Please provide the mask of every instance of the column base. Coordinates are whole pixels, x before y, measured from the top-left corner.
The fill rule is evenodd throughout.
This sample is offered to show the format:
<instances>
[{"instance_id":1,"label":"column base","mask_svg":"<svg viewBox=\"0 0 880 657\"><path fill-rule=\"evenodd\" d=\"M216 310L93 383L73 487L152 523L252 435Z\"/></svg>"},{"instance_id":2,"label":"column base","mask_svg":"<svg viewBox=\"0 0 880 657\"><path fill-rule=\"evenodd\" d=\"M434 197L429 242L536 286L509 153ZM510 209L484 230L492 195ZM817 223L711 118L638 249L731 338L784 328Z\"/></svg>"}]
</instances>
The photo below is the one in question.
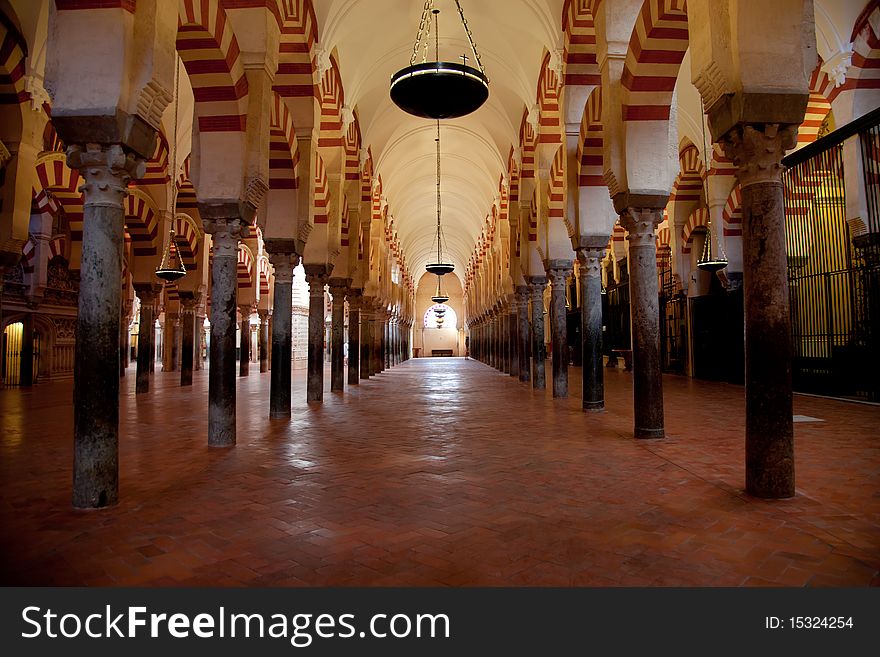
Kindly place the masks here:
<instances>
[{"instance_id":1,"label":"column base","mask_svg":"<svg viewBox=\"0 0 880 657\"><path fill-rule=\"evenodd\" d=\"M658 429L636 428L634 430L634 437L638 439L661 439L665 438L665 430L662 428Z\"/></svg>"},{"instance_id":2,"label":"column base","mask_svg":"<svg viewBox=\"0 0 880 657\"><path fill-rule=\"evenodd\" d=\"M583 410L587 412L603 412L605 409L605 405L604 401L585 401L582 406Z\"/></svg>"}]
</instances>

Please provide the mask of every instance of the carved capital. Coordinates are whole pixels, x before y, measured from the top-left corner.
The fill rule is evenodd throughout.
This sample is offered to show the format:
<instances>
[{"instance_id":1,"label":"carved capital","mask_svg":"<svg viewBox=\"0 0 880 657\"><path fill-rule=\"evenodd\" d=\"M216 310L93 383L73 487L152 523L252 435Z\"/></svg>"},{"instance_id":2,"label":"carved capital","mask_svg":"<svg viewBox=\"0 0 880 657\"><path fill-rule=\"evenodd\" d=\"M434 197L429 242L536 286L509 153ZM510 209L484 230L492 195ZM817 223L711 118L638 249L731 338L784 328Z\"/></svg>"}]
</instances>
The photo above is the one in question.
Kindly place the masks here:
<instances>
[{"instance_id":1,"label":"carved capital","mask_svg":"<svg viewBox=\"0 0 880 657\"><path fill-rule=\"evenodd\" d=\"M604 256L605 248L583 248L578 250L577 254L579 265L579 276L582 281L588 278L595 278L601 276L601 261Z\"/></svg>"},{"instance_id":2,"label":"carved capital","mask_svg":"<svg viewBox=\"0 0 880 657\"><path fill-rule=\"evenodd\" d=\"M203 216L203 223L206 233L211 234L212 238L213 255L215 258L222 257L236 258L240 238L246 235L246 228L238 217L206 219Z\"/></svg>"},{"instance_id":3,"label":"carved capital","mask_svg":"<svg viewBox=\"0 0 880 657\"><path fill-rule=\"evenodd\" d=\"M330 275L331 268L324 264L305 264L304 267L308 284L311 298L319 297L323 298L325 286L328 282Z\"/></svg>"},{"instance_id":4,"label":"carved capital","mask_svg":"<svg viewBox=\"0 0 880 657\"><path fill-rule=\"evenodd\" d=\"M797 139L797 124L739 124L725 134L721 142L726 157L732 159L737 169L737 177L742 187L763 182L780 182L783 169L782 160L786 151L795 147Z\"/></svg>"},{"instance_id":5,"label":"carved capital","mask_svg":"<svg viewBox=\"0 0 880 657\"><path fill-rule=\"evenodd\" d=\"M78 169L85 182L78 188L84 195L84 205L113 206L121 209L124 198L128 193L127 186L131 179L144 177L146 162L133 153L127 152L118 144L104 145L91 143L86 145L74 144L67 148L67 166Z\"/></svg>"},{"instance_id":6,"label":"carved capital","mask_svg":"<svg viewBox=\"0 0 880 657\"><path fill-rule=\"evenodd\" d=\"M663 209L627 207L625 214L621 214L620 221L621 226L627 231L627 239L632 247L655 246L656 242L655 232L656 228L663 220Z\"/></svg>"},{"instance_id":7,"label":"carved capital","mask_svg":"<svg viewBox=\"0 0 880 657\"><path fill-rule=\"evenodd\" d=\"M268 324L269 318L271 316L271 312L269 310L265 310L261 309L262 310L258 310L258 315L260 319L261 324Z\"/></svg>"},{"instance_id":8,"label":"carved capital","mask_svg":"<svg viewBox=\"0 0 880 657\"><path fill-rule=\"evenodd\" d=\"M136 294L142 305L153 305L157 299L160 289L155 286L151 283L134 283L133 286Z\"/></svg>"},{"instance_id":9,"label":"carved capital","mask_svg":"<svg viewBox=\"0 0 880 657\"><path fill-rule=\"evenodd\" d=\"M276 282L288 284L292 282L293 275L293 271L299 263L299 256L293 253L287 252L268 252L268 258L274 269L274 274Z\"/></svg>"}]
</instances>

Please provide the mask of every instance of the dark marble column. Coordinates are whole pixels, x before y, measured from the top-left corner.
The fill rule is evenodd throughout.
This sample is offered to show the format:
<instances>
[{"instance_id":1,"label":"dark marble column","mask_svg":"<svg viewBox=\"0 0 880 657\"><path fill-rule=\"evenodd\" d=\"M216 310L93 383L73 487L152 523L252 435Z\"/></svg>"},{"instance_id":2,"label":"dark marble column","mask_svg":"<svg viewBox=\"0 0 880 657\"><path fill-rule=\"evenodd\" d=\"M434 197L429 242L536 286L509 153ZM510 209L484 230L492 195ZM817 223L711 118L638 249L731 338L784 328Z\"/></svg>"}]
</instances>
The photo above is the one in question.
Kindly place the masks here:
<instances>
[{"instance_id":1,"label":"dark marble column","mask_svg":"<svg viewBox=\"0 0 880 657\"><path fill-rule=\"evenodd\" d=\"M533 373L532 377L533 389L546 389L544 350L545 352L544 329L544 309L543 294L547 281L546 277L530 276L529 280L531 308L532 361Z\"/></svg>"},{"instance_id":2,"label":"dark marble column","mask_svg":"<svg viewBox=\"0 0 880 657\"><path fill-rule=\"evenodd\" d=\"M361 320L362 291L357 289L350 289L348 293L349 311L348 350L348 385L358 385L360 376Z\"/></svg>"},{"instance_id":3,"label":"dark marble column","mask_svg":"<svg viewBox=\"0 0 880 657\"><path fill-rule=\"evenodd\" d=\"M375 312L373 320L373 338L374 342L373 347L372 366L371 370L372 374L377 374L382 372L384 368L383 341L384 341L384 317L385 309L384 304Z\"/></svg>"},{"instance_id":4,"label":"dark marble column","mask_svg":"<svg viewBox=\"0 0 880 657\"><path fill-rule=\"evenodd\" d=\"M604 248L583 248L578 250L579 270L579 279L582 298L581 308L582 370L583 375L582 408L586 411L604 411L604 376L602 350L602 315L600 262L604 254Z\"/></svg>"},{"instance_id":5,"label":"dark marble column","mask_svg":"<svg viewBox=\"0 0 880 657\"><path fill-rule=\"evenodd\" d=\"M166 316L166 323L169 330L167 331L168 339L168 343L166 347L168 351L168 357L169 371L178 371L179 365L179 352L180 330L180 320L179 313L168 313Z\"/></svg>"},{"instance_id":6,"label":"dark marble column","mask_svg":"<svg viewBox=\"0 0 880 657\"><path fill-rule=\"evenodd\" d=\"M501 347L500 370L506 374L510 374L511 365L510 360L510 347L512 343L509 320L510 312L508 303L506 302L499 307L499 320L501 340Z\"/></svg>"},{"instance_id":7,"label":"dark marble column","mask_svg":"<svg viewBox=\"0 0 880 657\"><path fill-rule=\"evenodd\" d=\"M660 356L659 309L655 229L662 220L663 204L658 207L628 207L621 216L620 223L626 231L629 244L629 277L633 362L634 433L636 438L664 438L662 379Z\"/></svg>"},{"instance_id":8,"label":"dark marble column","mask_svg":"<svg viewBox=\"0 0 880 657\"><path fill-rule=\"evenodd\" d=\"M324 290L328 280L331 268L324 264L305 264L306 279L309 285L310 296L309 313L307 401L323 402L324 368L324 304L325 294Z\"/></svg>"},{"instance_id":9,"label":"dark marble column","mask_svg":"<svg viewBox=\"0 0 880 657\"><path fill-rule=\"evenodd\" d=\"M362 297L361 308L361 331L360 354L360 379L369 379L372 374L373 324L373 304L374 300L370 297Z\"/></svg>"},{"instance_id":10,"label":"dark marble column","mask_svg":"<svg viewBox=\"0 0 880 657\"><path fill-rule=\"evenodd\" d=\"M135 290L140 302L136 381L136 393L141 394L149 392L150 386L151 361L154 353L153 341L155 333L154 328L155 321L154 310L157 294L152 284L134 284Z\"/></svg>"},{"instance_id":11,"label":"dark marble column","mask_svg":"<svg viewBox=\"0 0 880 657\"><path fill-rule=\"evenodd\" d=\"M217 205L199 204L206 232L212 235L213 256L211 268L211 323L209 381L208 445L214 447L228 447L236 445L236 383L235 362L237 279L237 256L240 238L246 234L246 227L240 218L238 204L229 202Z\"/></svg>"},{"instance_id":12,"label":"dark marble column","mask_svg":"<svg viewBox=\"0 0 880 657\"><path fill-rule=\"evenodd\" d=\"M572 270L572 260L546 260L545 266L551 285L551 299L550 318L552 353L552 364L553 382L552 397L557 398L566 398L568 394L568 369L569 359L568 354L567 331L566 293L567 279Z\"/></svg>"},{"instance_id":13,"label":"dark marble column","mask_svg":"<svg viewBox=\"0 0 880 657\"><path fill-rule=\"evenodd\" d=\"M19 384L22 386L32 386L34 381L34 360L33 356L34 346L33 336L34 330L33 313L27 313L22 320L23 326L22 335Z\"/></svg>"},{"instance_id":14,"label":"dark marble column","mask_svg":"<svg viewBox=\"0 0 880 657\"><path fill-rule=\"evenodd\" d=\"M519 302L514 294L511 298L508 308L508 313L507 317L509 340L508 350L509 366L509 373L511 377L519 378L520 374L519 339L519 327L517 319Z\"/></svg>"},{"instance_id":15,"label":"dark marble column","mask_svg":"<svg viewBox=\"0 0 880 657\"><path fill-rule=\"evenodd\" d=\"M78 170L84 182L80 189L83 193L83 230L74 369L74 410L73 505L78 508L98 508L117 504L118 497L119 348L123 231L125 217L123 204L129 181L144 174L144 163L118 145L103 146L90 144L85 148L76 145L68 146L67 165Z\"/></svg>"},{"instance_id":16,"label":"dark marble column","mask_svg":"<svg viewBox=\"0 0 880 657\"><path fill-rule=\"evenodd\" d=\"M292 245L285 245L267 239L267 248L274 271L274 286L272 324L272 364L270 372L270 418L291 418L291 371L292 349L292 287L293 269L299 264L299 258L293 251Z\"/></svg>"},{"instance_id":17,"label":"dark marble column","mask_svg":"<svg viewBox=\"0 0 880 657\"><path fill-rule=\"evenodd\" d=\"M241 314L240 333L240 343L239 347L240 357L239 361L240 365L239 376L249 376L249 366L251 355L251 340L250 319L253 309L251 305L241 305L239 308Z\"/></svg>"},{"instance_id":18,"label":"dark marble column","mask_svg":"<svg viewBox=\"0 0 880 657\"><path fill-rule=\"evenodd\" d=\"M258 315L260 320L258 345L260 372L263 373L267 372L269 368L269 310L259 310Z\"/></svg>"},{"instance_id":19,"label":"dark marble column","mask_svg":"<svg viewBox=\"0 0 880 657\"><path fill-rule=\"evenodd\" d=\"M743 285L745 313L746 492L761 498L787 498L795 495L795 464L792 416L791 345L787 259L784 223L784 204L781 160L785 152L796 145L797 126L773 124L749 125L740 124L722 138L725 154L734 161L742 190L743 242Z\"/></svg>"},{"instance_id":20,"label":"dark marble column","mask_svg":"<svg viewBox=\"0 0 880 657\"><path fill-rule=\"evenodd\" d=\"M519 362L519 380L523 382L529 382L531 378L530 345L529 300L530 295L528 286L516 286L517 312L516 321L518 326L517 330L518 346L517 350Z\"/></svg>"},{"instance_id":21,"label":"dark marble column","mask_svg":"<svg viewBox=\"0 0 880 657\"><path fill-rule=\"evenodd\" d=\"M180 319L182 331L182 339L180 363L180 386L186 386L192 385L194 357L195 353L195 309L199 302L192 295L181 292L181 312Z\"/></svg>"},{"instance_id":22,"label":"dark marble column","mask_svg":"<svg viewBox=\"0 0 880 657\"><path fill-rule=\"evenodd\" d=\"M500 369L500 335L498 313L497 307L493 307L491 314L491 325L492 343L491 364L494 369Z\"/></svg>"},{"instance_id":23,"label":"dark marble column","mask_svg":"<svg viewBox=\"0 0 880 657\"><path fill-rule=\"evenodd\" d=\"M344 349L345 336L344 331L344 321L345 309L344 300L351 283L351 279L330 278L329 287L332 299L331 352L331 391L344 391L345 374Z\"/></svg>"}]
</instances>

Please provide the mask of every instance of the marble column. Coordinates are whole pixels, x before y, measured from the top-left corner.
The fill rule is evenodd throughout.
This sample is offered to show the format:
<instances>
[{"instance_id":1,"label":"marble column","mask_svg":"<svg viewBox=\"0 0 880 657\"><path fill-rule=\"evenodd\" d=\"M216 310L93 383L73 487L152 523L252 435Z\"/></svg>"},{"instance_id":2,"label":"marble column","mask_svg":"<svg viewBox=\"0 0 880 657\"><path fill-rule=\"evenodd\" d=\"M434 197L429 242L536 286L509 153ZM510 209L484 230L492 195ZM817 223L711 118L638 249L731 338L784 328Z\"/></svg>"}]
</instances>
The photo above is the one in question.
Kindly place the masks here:
<instances>
[{"instance_id":1,"label":"marble column","mask_svg":"<svg viewBox=\"0 0 880 657\"><path fill-rule=\"evenodd\" d=\"M656 244L655 229L662 220L665 203L658 202L655 207L627 207L619 222L626 231L629 244L629 278L633 363L634 434L636 438L664 438L664 423L659 321L658 279L656 263Z\"/></svg>"},{"instance_id":2,"label":"marble column","mask_svg":"<svg viewBox=\"0 0 880 657\"><path fill-rule=\"evenodd\" d=\"M544 350L545 352L544 331L544 309L543 294L547 281L546 277L530 276L529 283L531 298L531 306L532 364L533 370L532 377L533 389L546 389Z\"/></svg>"},{"instance_id":3,"label":"marble column","mask_svg":"<svg viewBox=\"0 0 880 657\"><path fill-rule=\"evenodd\" d=\"M350 289L348 293L349 311L348 350L348 374L347 376L349 385L358 385L360 376L361 322L362 291L357 289Z\"/></svg>"},{"instance_id":4,"label":"marble column","mask_svg":"<svg viewBox=\"0 0 880 657\"><path fill-rule=\"evenodd\" d=\"M378 308L374 315L373 326L373 349L371 374L376 374L381 373L384 368L384 360L382 350L382 343L384 339L384 316L385 310L384 305Z\"/></svg>"},{"instance_id":5,"label":"marble column","mask_svg":"<svg viewBox=\"0 0 880 657\"><path fill-rule=\"evenodd\" d=\"M157 294L155 288L150 284L136 284L134 286L140 302L136 379L136 394L141 394L149 392L150 386L151 362L154 352L153 341L155 332L154 327L155 321L154 310Z\"/></svg>"},{"instance_id":6,"label":"marble column","mask_svg":"<svg viewBox=\"0 0 880 657\"><path fill-rule=\"evenodd\" d=\"M787 258L784 224L784 203L781 160L785 152L796 145L797 126L781 124L739 124L721 139L726 155L734 162L742 192L743 287L745 319L746 469L746 493L763 498L787 498L795 495L795 464L792 416L791 342Z\"/></svg>"},{"instance_id":7,"label":"marble column","mask_svg":"<svg viewBox=\"0 0 880 657\"><path fill-rule=\"evenodd\" d=\"M360 366L360 379L369 379L372 374L373 320L373 299L369 297L362 297L361 307Z\"/></svg>"},{"instance_id":8,"label":"marble column","mask_svg":"<svg viewBox=\"0 0 880 657\"><path fill-rule=\"evenodd\" d=\"M246 235L246 227L240 217L239 203L225 203L217 205L199 205L206 232L212 236L213 256L211 268L211 319L209 382L208 445L214 447L228 447L236 445L236 386L235 359L237 283L237 257L240 238Z\"/></svg>"},{"instance_id":9,"label":"marble column","mask_svg":"<svg viewBox=\"0 0 880 657\"><path fill-rule=\"evenodd\" d=\"M507 322L508 326L509 342L508 349L509 369L509 373L511 377L519 378L520 372L519 343L519 327L517 322L519 301L518 301L514 292L511 298L508 308Z\"/></svg>"},{"instance_id":10,"label":"marble column","mask_svg":"<svg viewBox=\"0 0 880 657\"><path fill-rule=\"evenodd\" d=\"M181 293L181 305L182 311L180 317L182 328L182 342L180 360L180 386L187 386L192 385L193 371L193 366L195 358L195 309L199 301L190 295L184 297L185 293Z\"/></svg>"},{"instance_id":11,"label":"marble column","mask_svg":"<svg viewBox=\"0 0 880 657\"><path fill-rule=\"evenodd\" d=\"M145 163L118 145L89 144L86 148L71 144L67 151L67 165L78 170L83 179L83 230L74 369L74 409L73 506L79 508L98 508L116 504L118 500L119 345L123 234L125 217L123 204L129 181L143 175Z\"/></svg>"},{"instance_id":12,"label":"marble column","mask_svg":"<svg viewBox=\"0 0 880 657\"><path fill-rule=\"evenodd\" d=\"M569 360L567 338L567 320L566 293L567 279L572 270L572 260L566 260L558 259L545 261L545 266L551 285L551 297L550 320L552 351L552 368L553 382L552 397L557 398L566 398L568 394L568 370Z\"/></svg>"},{"instance_id":13,"label":"marble column","mask_svg":"<svg viewBox=\"0 0 880 657\"><path fill-rule=\"evenodd\" d=\"M582 379L582 407L584 411L604 411L604 377L602 347L602 325L601 272L600 263L605 251L601 248L583 248L578 250L579 270L579 280L582 298L581 303Z\"/></svg>"},{"instance_id":14,"label":"marble column","mask_svg":"<svg viewBox=\"0 0 880 657\"><path fill-rule=\"evenodd\" d=\"M260 372L265 374L269 369L269 310L259 310L258 314L260 322L259 327L259 335L258 344Z\"/></svg>"},{"instance_id":15,"label":"marble column","mask_svg":"<svg viewBox=\"0 0 880 657\"><path fill-rule=\"evenodd\" d=\"M267 240L267 248L274 271L274 284L272 325L272 366L270 372L270 418L291 418L291 371L292 349L292 287L293 269L299 264L299 258L293 251L292 244L286 249L272 240Z\"/></svg>"},{"instance_id":16,"label":"marble column","mask_svg":"<svg viewBox=\"0 0 880 657\"><path fill-rule=\"evenodd\" d=\"M493 307L491 314L490 326L491 338L491 350L490 363L493 368L498 369L499 367L499 328L497 308Z\"/></svg>"},{"instance_id":17,"label":"marble column","mask_svg":"<svg viewBox=\"0 0 880 657\"><path fill-rule=\"evenodd\" d=\"M239 348L240 356L239 361L240 367L239 376L249 376L249 366L251 355L251 340L250 319L253 309L251 305L247 304L239 307L241 315L240 330L240 341Z\"/></svg>"},{"instance_id":18,"label":"marble column","mask_svg":"<svg viewBox=\"0 0 880 657\"><path fill-rule=\"evenodd\" d=\"M307 394L307 402L323 402L324 375L324 319L325 287L329 278L331 268L324 264L305 264L306 279L309 285L310 298L309 311Z\"/></svg>"},{"instance_id":19,"label":"marble column","mask_svg":"<svg viewBox=\"0 0 880 657\"><path fill-rule=\"evenodd\" d=\"M389 369L394 366L393 354L394 348L394 318L392 314L389 314L385 325L385 331L384 360L386 369Z\"/></svg>"},{"instance_id":20,"label":"marble column","mask_svg":"<svg viewBox=\"0 0 880 657\"><path fill-rule=\"evenodd\" d=\"M500 369L502 373L510 374L510 353L511 337L509 321L509 307L506 301L499 307L499 320L501 340L500 361Z\"/></svg>"},{"instance_id":21,"label":"marble column","mask_svg":"<svg viewBox=\"0 0 880 657\"><path fill-rule=\"evenodd\" d=\"M332 300L331 353L331 391L344 391L345 373L344 351L345 333L344 328L345 304L344 300L351 283L351 279L331 278L328 283Z\"/></svg>"},{"instance_id":22,"label":"marble column","mask_svg":"<svg viewBox=\"0 0 880 657\"><path fill-rule=\"evenodd\" d=\"M516 287L517 311L516 321L518 326L517 330L519 367L519 380L523 382L529 382L531 378L530 365L530 336L529 313L529 290L528 286L523 285Z\"/></svg>"},{"instance_id":23,"label":"marble column","mask_svg":"<svg viewBox=\"0 0 880 657\"><path fill-rule=\"evenodd\" d=\"M179 313L171 313L167 315L166 322L169 327L168 336L169 334L169 342L168 346L169 354L168 359L170 371L178 371L179 365L179 353L180 331L180 318Z\"/></svg>"}]
</instances>

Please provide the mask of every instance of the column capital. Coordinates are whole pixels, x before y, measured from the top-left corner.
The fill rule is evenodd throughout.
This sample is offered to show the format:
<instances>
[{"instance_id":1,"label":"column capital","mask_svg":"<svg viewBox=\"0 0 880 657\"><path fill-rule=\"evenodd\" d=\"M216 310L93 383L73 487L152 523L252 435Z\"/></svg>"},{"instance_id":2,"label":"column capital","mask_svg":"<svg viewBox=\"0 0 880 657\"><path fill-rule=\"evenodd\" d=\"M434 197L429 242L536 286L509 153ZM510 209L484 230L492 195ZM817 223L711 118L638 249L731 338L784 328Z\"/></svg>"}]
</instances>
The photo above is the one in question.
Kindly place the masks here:
<instances>
[{"instance_id":1,"label":"column capital","mask_svg":"<svg viewBox=\"0 0 880 657\"><path fill-rule=\"evenodd\" d=\"M254 312L254 308L252 304L240 304L238 307L242 315L243 319L248 317Z\"/></svg>"},{"instance_id":2,"label":"column capital","mask_svg":"<svg viewBox=\"0 0 880 657\"><path fill-rule=\"evenodd\" d=\"M152 283L133 283L133 285L135 292L142 304L151 303L149 304L155 303L162 289Z\"/></svg>"},{"instance_id":3,"label":"column capital","mask_svg":"<svg viewBox=\"0 0 880 657\"><path fill-rule=\"evenodd\" d=\"M739 124L727 132L720 141L726 157L732 160L737 168L737 178L742 187L763 182L780 182L783 170L782 160L786 151L794 148L797 142L797 125L768 123L769 124Z\"/></svg>"},{"instance_id":4,"label":"column capital","mask_svg":"<svg viewBox=\"0 0 880 657\"><path fill-rule=\"evenodd\" d=\"M257 311L260 319L261 323L266 323L271 315L271 311L267 309L261 309Z\"/></svg>"},{"instance_id":5,"label":"column capital","mask_svg":"<svg viewBox=\"0 0 880 657\"><path fill-rule=\"evenodd\" d=\"M656 228L663 220L663 209L652 207L639 207L629 206L620 216L620 224L627 232L627 239L632 247L649 246L655 246L656 242L655 232Z\"/></svg>"},{"instance_id":6,"label":"column capital","mask_svg":"<svg viewBox=\"0 0 880 657\"><path fill-rule=\"evenodd\" d=\"M605 248L598 248L593 247L578 249L577 256L579 264L579 277L582 279L594 277L599 277L601 274L601 261L604 256Z\"/></svg>"},{"instance_id":7,"label":"column capital","mask_svg":"<svg viewBox=\"0 0 880 657\"><path fill-rule=\"evenodd\" d=\"M544 267L552 286L556 288L560 286L564 286L566 280L571 273L573 268L573 260L563 259L544 260Z\"/></svg>"},{"instance_id":8,"label":"column capital","mask_svg":"<svg viewBox=\"0 0 880 657\"><path fill-rule=\"evenodd\" d=\"M230 257L237 258L238 245L240 239L247 236L247 227L242 221L240 217L232 216L228 217L219 217L208 219L203 218L203 224L206 233L212 235L213 257Z\"/></svg>"},{"instance_id":9,"label":"column capital","mask_svg":"<svg viewBox=\"0 0 880 657\"><path fill-rule=\"evenodd\" d=\"M85 145L75 144L68 146L66 155L68 167L77 169L85 182L78 189L84 193L84 205L96 205L122 207L123 200L128 193L127 186L131 179L144 177L146 161L118 144L96 144L90 143Z\"/></svg>"},{"instance_id":10,"label":"column capital","mask_svg":"<svg viewBox=\"0 0 880 657\"><path fill-rule=\"evenodd\" d=\"M178 291L180 302L184 314L193 314L200 301L198 300L192 292L186 292Z\"/></svg>"},{"instance_id":11,"label":"column capital","mask_svg":"<svg viewBox=\"0 0 880 657\"><path fill-rule=\"evenodd\" d=\"M300 261L300 257L294 253L290 252L272 252L268 252L268 258L273 267L274 271L275 280L280 283L292 283L293 271Z\"/></svg>"},{"instance_id":12,"label":"column capital","mask_svg":"<svg viewBox=\"0 0 880 657\"><path fill-rule=\"evenodd\" d=\"M348 278L347 279L341 278L329 278L327 282L330 288L330 293L334 298L334 302L339 296L344 297L350 288L352 279Z\"/></svg>"}]
</instances>

